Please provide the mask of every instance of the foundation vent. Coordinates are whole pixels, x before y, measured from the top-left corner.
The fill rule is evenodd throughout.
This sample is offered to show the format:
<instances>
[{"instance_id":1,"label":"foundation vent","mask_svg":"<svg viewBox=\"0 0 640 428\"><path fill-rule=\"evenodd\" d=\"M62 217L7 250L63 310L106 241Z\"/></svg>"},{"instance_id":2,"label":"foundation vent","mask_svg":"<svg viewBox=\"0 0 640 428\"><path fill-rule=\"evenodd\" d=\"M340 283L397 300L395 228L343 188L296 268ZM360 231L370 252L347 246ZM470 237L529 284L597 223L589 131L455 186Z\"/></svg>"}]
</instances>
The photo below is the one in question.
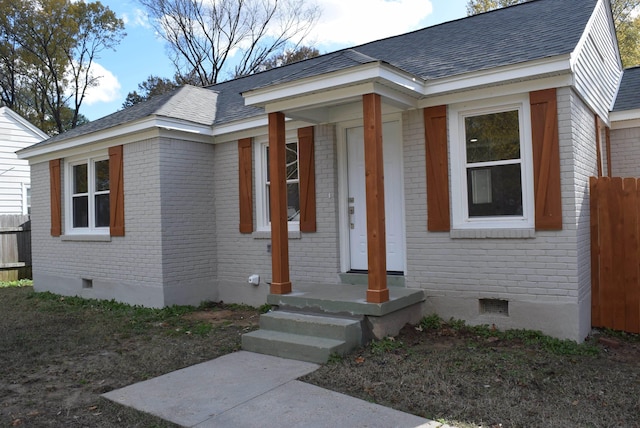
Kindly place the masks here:
<instances>
[{"instance_id":1,"label":"foundation vent","mask_svg":"<svg viewBox=\"0 0 640 428\"><path fill-rule=\"evenodd\" d=\"M93 280L91 279L83 278L82 281L82 288L85 289L89 289L93 288Z\"/></svg>"},{"instance_id":2,"label":"foundation vent","mask_svg":"<svg viewBox=\"0 0 640 428\"><path fill-rule=\"evenodd\" d=\"M495 314L507 316L509 315L509 309L507 300L493 299L479 299L480 307L480 314Z\"/></svg>"}]
</instances>

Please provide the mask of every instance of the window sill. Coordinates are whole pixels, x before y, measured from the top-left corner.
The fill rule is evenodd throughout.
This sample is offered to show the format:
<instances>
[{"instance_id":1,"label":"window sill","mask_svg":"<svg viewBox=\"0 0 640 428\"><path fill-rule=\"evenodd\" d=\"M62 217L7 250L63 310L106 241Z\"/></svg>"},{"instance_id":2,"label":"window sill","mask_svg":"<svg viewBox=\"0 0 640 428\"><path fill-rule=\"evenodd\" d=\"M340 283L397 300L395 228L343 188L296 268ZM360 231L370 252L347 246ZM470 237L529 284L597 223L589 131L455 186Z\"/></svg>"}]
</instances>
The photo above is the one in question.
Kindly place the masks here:
<instances>
[{"instance_id":1,"label":"window sill","mask_svg":"<svg viewBox=\"0 0 640 428\"><path fill-rule=\"evenodd\" d=\"M91 234L83 235L77 234L79 235L63 235L60 237L62 241L88 242L111 242L111 236L107 234L103 235L99 234Z\"/></svg>"},{"instance_id":2,"label":"window sill","mask_svg":"<svg viewBox=\"0 0 640 428\"><path fill-rule=\"evenodd\" d=\"M504 229L492 228L490 229L452 229L449 236L453 239L530 239L535 238L535 228L509 229Z\"/></svg>"},{"instance_id":3,"label":"window sill","mask_svg":"<svg viewBox=\"0 0 640 428\"><path fill-rule=\"evenodd\" d=\"M252 233L253 240L254 239L271 239L271 231L256 231ZM288 239L301 239L301 232L299 231L288 231Z\"/></svg>"}]
</instances>

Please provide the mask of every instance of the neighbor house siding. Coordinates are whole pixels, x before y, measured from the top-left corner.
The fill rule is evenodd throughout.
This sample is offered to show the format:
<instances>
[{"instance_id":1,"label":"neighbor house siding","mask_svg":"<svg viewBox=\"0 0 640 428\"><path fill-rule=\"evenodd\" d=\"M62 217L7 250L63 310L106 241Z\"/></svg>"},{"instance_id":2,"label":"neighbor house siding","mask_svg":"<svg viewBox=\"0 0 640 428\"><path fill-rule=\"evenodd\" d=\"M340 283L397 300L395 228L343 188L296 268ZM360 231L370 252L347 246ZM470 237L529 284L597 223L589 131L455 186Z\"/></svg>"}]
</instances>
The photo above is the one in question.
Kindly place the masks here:
<instances>
[{"instance_id":1,"label":"neighbor house siding","mask_svg":"<svg viewBox=\"0 0 640 428\"><path fill-rule=\"evenodd\" d=\"M135 304L160 307L165 304L163 289L160 186L160 169L159 162L160 144L155 139L125 145L123 149L126 237L112 237L110 242L68 241L63 237L52 237L50 231L49 162L32 164L33 191L32 240L39 245L33 245L33 277L36 290L45 291L49 290L66 295L78 295L90 298L114 299ZM93 288L83 288L83 279L93 280ZM61 188L63 202L65 187L63 181Z\"/></svg>"},{"instance_id":2,"label":"neighbor house siding","mask_svg":"<svg viewBox=\"0 0 640 428\"><path fill-rule=\"evenodd\" d=\"M30 185L30 170L27 160L18 159L15 151L25 148L42 140L42 136L37 136L26 128L23 124L16 120L17 114L8 111L7 107L1 107L0 112L0 214L21 214L26 213L25 188Z\"/></svg>"},{"instance_id":3,"label":"neighbor house siding","mask_svg":"<svg viewBox=\"0 0 640 428\"><path fill-rule=\"evenodd\" d=\"M578 53L574 68L575 72L575 84L578 92L601 118L606 119L615 99L622 74L621 68L616 50L617 42L615 38L615 33L609 20L605 2L600 2L594 13L592 25L583 39L582 49Z\"/></svg>"},{"instance_id":4,"label":"neighbor house siding","mask_svg":"<svg viewBox=\"0 0 640 428\"><path fill-rule=\"evenodd\" d=\"M238 150L237 141L215 145L215 167L216 175L215 186L217 219L216 224L219 287L221 300L256 305L263 304L269 291L267 282L271 282L271 262L269 232L255 232L251 234L243 234L238 231L239 215ZM315 150L316 206L316 232L291 233L289 241L290 277L295 289L296 283L336 283L338 279L339 264L337 206L337 169L335 129L332 125L314 127ZM261 279L260 285L256 287L247 283L248 275L259 274ZM253 187L254 200L253 206L255 215L255 189L256 183L254 178ZM256 160L253 158L254 170Z\"/></svg>"},{"instance_id":5,"label":"neighbor house siding","mask_svg":"<svg viewBox=\"0 0 640 428\"><path fill-rule=\"evenodd\" d=\"M578 275L578 264L589 258L578 252L578 221L581 235L584 231L584 218L581 210L589 208L582 205L582 182L586 183L582 172L577 173L573 163L579 155L573 145L583 143L585 131L582 121L586 117L582 111L572 114L572 105L576 97L568 88L558 89L558 97L563 227L562 231L537 231L533 239L453 239L450 232L428 232L426 225L426 201L424 136L422 115L417 112L408 112L403 115L404 133L405 190L407 209L407 264L406 283L408 287L424 288L427 296L427 311L436 312L443 316L465 319L474 324L487 323L503 328L522 327L540 329L550 334L580 340L584 338L582 328L578 328L578 304L583 292L583 274ZM480 298L509 300L509 317L479 313ZM586 165L590 163L590 151L582 161ZM593 161L591 165L595 166L595 146L593 146ZM593 131L593 118L590 122Z\"/></svg>"},{"instance_id":6,"label":"neighbor house siding","mask_svg":"<svg viewBox=\"0 0 640 428\"><path fill-rule=\"evenodd\" d=\"M203 300L217 301L216 268L217 264L215 199L214 190L214 149L213 145L177 140L163 139L160 145L159 159L161 184L160 191L160 214L162 221L161 237L162 247L162 264L165 304L196 304Z\"/></svg>"},{"instance_id":7,"label":"neighbor house siding","mask_svg":"<svg viewBox=\"0 0 640 428\"><path fill-rule=\"evenodd\" d=\"M630 127L632 128L615 129L611 130L611 153L612 175L619 177L640 177L640 127Z\"/></svg>"}]
</instances>

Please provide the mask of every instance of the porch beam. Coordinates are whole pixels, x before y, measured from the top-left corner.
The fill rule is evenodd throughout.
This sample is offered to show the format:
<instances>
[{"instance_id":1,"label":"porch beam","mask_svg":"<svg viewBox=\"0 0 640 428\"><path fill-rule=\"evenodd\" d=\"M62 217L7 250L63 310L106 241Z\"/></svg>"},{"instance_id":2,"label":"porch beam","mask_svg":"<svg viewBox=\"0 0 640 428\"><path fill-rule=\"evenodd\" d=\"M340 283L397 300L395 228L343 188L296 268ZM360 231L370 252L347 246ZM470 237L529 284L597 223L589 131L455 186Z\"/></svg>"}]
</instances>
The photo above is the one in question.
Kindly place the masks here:
<instances>
[{"instance_id":1,"label":"porch beam","mask_svg":"<svg viewBox=\"0 0 640 428\"><path fill-rule=\"evenodd\" d=\"M385 206L384 199L384 172L382 130L381 98L379 94L363 94L365 176L366 192L367 244L368 256L368 279L367 302L372 303L382 303L389 300L389 291L387 287L386 264Z\"/></svg>"},{"instance_id":2,"label":"porch beam","mask_svg":"<svg viewBox=\"0 0 640 428\"><path fill-rule=\"evenodd\" d=\"M270 211L272 255L272 279L270 290L271 294L289 294L292 289L289 270L288 237L287 205L286 168L285 119L284 114L280 112L276 112L268 114L270 186Z\"/></svg>"}]
</instances>

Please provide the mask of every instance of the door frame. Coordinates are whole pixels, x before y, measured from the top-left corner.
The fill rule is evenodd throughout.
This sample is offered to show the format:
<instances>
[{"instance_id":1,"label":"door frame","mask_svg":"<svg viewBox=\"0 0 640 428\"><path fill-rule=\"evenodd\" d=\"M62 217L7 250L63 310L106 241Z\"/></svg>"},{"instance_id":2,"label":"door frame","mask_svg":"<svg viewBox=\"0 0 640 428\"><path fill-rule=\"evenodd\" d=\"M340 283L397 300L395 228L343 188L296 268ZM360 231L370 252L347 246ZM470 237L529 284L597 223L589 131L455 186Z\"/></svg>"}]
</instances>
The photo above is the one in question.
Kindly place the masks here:
<instances>
[{"instance_id":1,"label":"door frame","mask_svg":"<svg viewBox=\"0 0 640 428\"><path fill-rule=\"evenodd\" d=\"M340 272L345 273L351 269L350 252L348 201L348 169L347 148L346 129L354 127L363 126L363 119L358 119L336 123L336 130L337 155L338 175L338 210L340 261ZM402 245L404 250L404 265L403 270L406 276L407 268L406 225L406 200L404 191L405 185L404 162L404 153L403 128L402 116L398 113L388 114L382 116L382 123L397 121L399 125L402 154L400 159L401 189L400 188L402 202L400 217L402 222L401 227L404 232Z\"/></svg>"}]
</instances>

